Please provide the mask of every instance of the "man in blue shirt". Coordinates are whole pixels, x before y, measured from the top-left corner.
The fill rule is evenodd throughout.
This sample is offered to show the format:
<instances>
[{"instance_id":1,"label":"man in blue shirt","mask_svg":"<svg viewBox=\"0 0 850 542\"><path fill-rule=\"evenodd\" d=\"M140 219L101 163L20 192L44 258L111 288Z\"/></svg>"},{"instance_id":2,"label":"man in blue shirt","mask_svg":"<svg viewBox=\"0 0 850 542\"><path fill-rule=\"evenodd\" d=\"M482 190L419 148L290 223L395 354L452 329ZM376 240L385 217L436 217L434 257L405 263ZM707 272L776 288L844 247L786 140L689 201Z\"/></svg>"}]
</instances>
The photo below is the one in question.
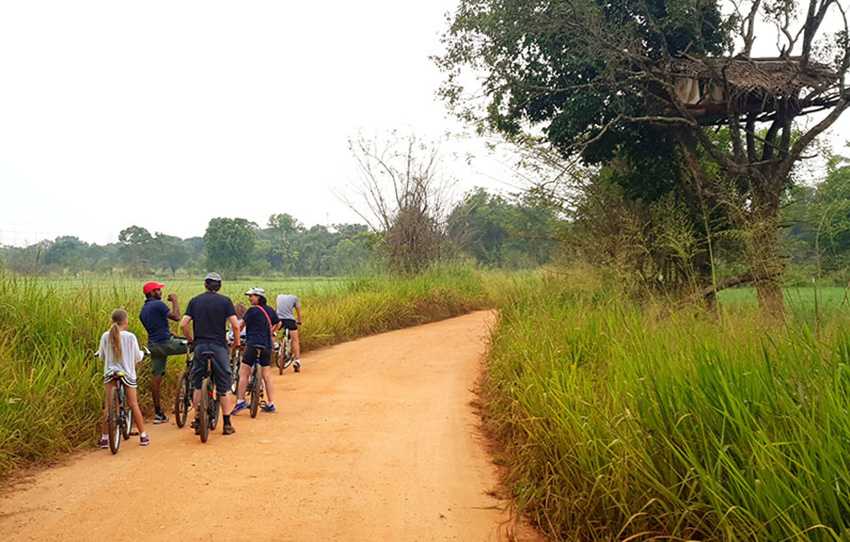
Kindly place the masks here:
<instances>
[{"instance_id":1,"label":"man in blue shirt","mask_svg":"<svg viewBox=\"0 0 850 542\"><path fill-rule=\"evenodd\" d=\"M153 376L151 386L155 411L154 424L160 424L169 421L161 407L161 383L166 371L167 357L175 355L186 354L188 350L186 343L173 337L170 331L168 321L179 321L181 316L176 294L169 294L167 298L171 305L170 309L162 300L162 290L165 285L154 280L143 284L143 290L146 300L140 312L140 319L148 334L148 347L151 353L151 364Z\"/></svg>"}]
</instances>

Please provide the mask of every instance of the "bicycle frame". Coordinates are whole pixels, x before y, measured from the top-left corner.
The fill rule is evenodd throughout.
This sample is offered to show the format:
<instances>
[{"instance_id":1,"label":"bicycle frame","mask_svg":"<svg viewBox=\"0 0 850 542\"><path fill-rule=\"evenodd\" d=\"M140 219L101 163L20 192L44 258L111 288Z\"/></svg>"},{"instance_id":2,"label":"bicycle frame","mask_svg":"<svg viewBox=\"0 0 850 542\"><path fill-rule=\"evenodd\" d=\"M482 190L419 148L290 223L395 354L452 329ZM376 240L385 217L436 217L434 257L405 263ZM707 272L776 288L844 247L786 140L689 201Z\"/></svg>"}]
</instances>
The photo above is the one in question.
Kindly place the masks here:
<instances>
[{"instance_id":1,"label":"bicycle frame","mask_svg":"<svg viewBox=\"0 0 850 542\"><path fill-rule=\"evenodd\" d=\"M201 387L201 397L198 406L198 418L200 438L202 442L206 442L208 438L210 430L214 430L217 424L219 405L219 401L216 396L217 391L215 387L213 376L214 368L213 364L214 356L213 352L205 351L198 354L202 356L206 363L206 373L203 380L207 384Z\"/></svg>"},{"instance_id":2,"label":"bicycle frame","mask_svg":"<svg viewBox=\"0 0 850 542\"><path fill-rule=\"evenodd\" d=\"M259 362L259 360L265 350L263 346L254 346L256 353L255 363L252 368L251 376L249 381L247 390L251 397L250 406L250 415L252 418L256 417L259 407L263 400L264 392L264 385L262 373L262 367Z\"/></svg>"}]
</instances>

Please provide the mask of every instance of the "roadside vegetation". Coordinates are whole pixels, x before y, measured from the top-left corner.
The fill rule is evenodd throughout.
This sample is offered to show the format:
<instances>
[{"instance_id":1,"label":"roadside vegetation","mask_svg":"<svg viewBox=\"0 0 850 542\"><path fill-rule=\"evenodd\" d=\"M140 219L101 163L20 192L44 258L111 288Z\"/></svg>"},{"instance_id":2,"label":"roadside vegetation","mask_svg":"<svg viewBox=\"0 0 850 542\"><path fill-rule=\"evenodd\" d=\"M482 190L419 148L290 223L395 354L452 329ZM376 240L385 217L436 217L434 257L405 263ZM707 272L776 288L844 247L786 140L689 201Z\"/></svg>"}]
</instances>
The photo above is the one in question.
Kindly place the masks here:
<instances>
[{"instance_id":1,"label":"roadside vegetation","mask_svg":"<svg viewBox=\"0 0 850 542\"><path fill-rule=\"evenodd\" d=\"M850 317L835 291L818 324L812 309L813 290L790 292L787 298L792 314L784 327L763 324L753 291L729 291L735 296L722 296L718 316L693 307L671 311L669 303L629 301L618 285L601 283L596 274L585 271L517 283L502 306L484 386L487 425L504 447L500 459L507 467L509 485L522 509L547 535L560 540L743 540L844 540L850 533L850 471L846 462L850 441Z\"/></svg>"},{"instance_id":2,"label":"roadside vegetation","mask_svg":"<svg viewBox=\"0 0 850 542\"><path fill-rule=\"evenodd\" d=\"M94 443L102 400L102 363L92 356L100 336L106 330L111 309L124 306L131 315L131 329L143 345L147 337L136 316L143 301L139 280L96 281L78 284L0 274L0 403L0 479L18 467L59 457L63 453ZM379 276L334 282L287 281L279 282L264 280L234 282L224 281L223 293L236 301L243 301L246 288L256 285L266 287L272 304L277 293L297 293L303 300L305 324L302 330L302 346L308 350L375 333L454 316L492 305L481 274L465 266L438 266L412 277ZM202 291L202 281L174 283L168 291L179 294L182 309L190 297ZM149 371L143 366L139 369L142 410L149 406ZM175 386L177 376L183 369L183 362L171 360L165 395Z\"/></svg>"}]
</instances>

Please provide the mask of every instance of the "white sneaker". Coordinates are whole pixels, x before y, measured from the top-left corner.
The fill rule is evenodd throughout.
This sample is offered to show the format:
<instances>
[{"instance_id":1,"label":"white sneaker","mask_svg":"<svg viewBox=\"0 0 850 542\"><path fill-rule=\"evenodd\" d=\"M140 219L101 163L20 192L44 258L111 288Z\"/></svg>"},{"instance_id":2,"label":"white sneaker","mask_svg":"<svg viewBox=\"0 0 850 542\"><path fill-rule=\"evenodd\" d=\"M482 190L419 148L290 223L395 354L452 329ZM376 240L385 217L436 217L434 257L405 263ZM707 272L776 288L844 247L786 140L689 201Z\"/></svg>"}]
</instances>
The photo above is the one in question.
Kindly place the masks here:
<instances>
[{"instance_id":1,"label":"white sneaker","mask_svg":"<svg viewBox=\"0 0 850 542\"><path fill-rule=\"evenodd\" d=\"M293 364L294 370L296 373L300 372L301 366L301 364L300 359L296 359Z\"/></svg>"}]
</instances>

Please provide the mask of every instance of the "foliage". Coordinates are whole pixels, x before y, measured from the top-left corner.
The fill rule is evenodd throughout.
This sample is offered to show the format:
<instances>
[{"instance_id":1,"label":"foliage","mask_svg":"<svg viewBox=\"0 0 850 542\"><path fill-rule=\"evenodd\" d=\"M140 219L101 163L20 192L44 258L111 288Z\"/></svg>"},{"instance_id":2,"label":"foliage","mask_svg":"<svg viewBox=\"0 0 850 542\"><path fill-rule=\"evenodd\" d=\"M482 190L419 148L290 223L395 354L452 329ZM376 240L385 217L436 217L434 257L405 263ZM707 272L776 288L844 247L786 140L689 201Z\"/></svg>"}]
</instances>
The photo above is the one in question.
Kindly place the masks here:
<instances>
[{"instance_id":1,"label":"foliage","mask_svg":"<svg viewBox=\"0 0 850 542\"><path fill-rule=\"evenodd\" d=\"M453 208L447 219L447 234L450 241L464 253L473 257L479 264L490 267L517 268L533 268L550 262L558 243L559 208L551 202L536 200L528 195L511 201L499 195L489 193L481 187L466 194L462 201Z\"/></svg>"},{"instance_id":2,"label":"foliage","mask_svg":"<svg viewBox=\"0 0 850 542\"><path fill-rule=\"evenodd\" d=\"M242 218L212 218L209 223L204 238L207 257L207 265L209 269L218 269L228 274L234 274L249 260L253 252L257 234L257 224Z\"/></svg>"},{"instance_id":3,"label":"foliage","mask_svg":"<svg viewBox=\"0 0 850 542\"><path fill-rule=\"evenodd\" d=\"M243 218L228 219L223 230L220 221L212 223L217 250L223 250L226 258L214 260L213 267L237 266L226 272L246 275L334 276L367 274L384 268L391 252L387 241L394 235L404 237L401 225L388 233L375 230L364 224L335 224L329 227L318 225L308 228L291 215L281 213L270 216L265 228L256 227ZM208 269L207 239L193 236L185 239L159 232L152 234L142 226L131 226L121 231L118 243L103 245L86 243L75 237L63 236L51 241L46 240L27 247L0 247L0 264L12 271L25 274L65 274L69 275L116 274L142 276L164 273L173 276L202 272ZM557 217L553 205L523 197L507 205L512 211L503 217L490 217L494 220L506 219L510 222L498 227L507 232L503 248L490 247L502 255L496 260L477 260L489 266L532 267L549 261L554 245L551 228ZM221 232L228 236L235 230L247 234L249 229L254 233L253 250L246 250L251 244L247 239L222 242L217 236ZM442 246L430 246L429 259L445 249L442 219L431 224L440 231L433 232ZM475 248L463 234L454 239L467 254ZM476 229L484 214L471 215L462 227ZM482 194L478 196L499 206L504 198ZM456 226L463 222L458 218L470 209L461 209L452 214ZM409 239L417 248L416 239Z\"/></svg>"},{"instance_id":4,"label":"foliage","mask_svg":"<svg viewBox=\"0 0 850 542\"><path fill-rule=\"evenodd\" d=\"M629 145L635 138L634 127L628 123L610 122L623 116L645 116L648 100L660 93L656 82L639 72L643 66L633 61L632 54L640 55L646 63L686 51L692 54L721 53L726 36L717 3L677 0L652 2L540 1L513 0L503 1L466 0L461 2L444 40L447 46L447 53L437 61L448 77L441 92L452 108L477 107L479 103L466 101L465 69L484 73L483 93L486 98L483 117L474 109L460 109L465 118L482 120L490 127L509 136L531 135L538 125L550 143L569 155L578 141L585 140L588 132L607 126L604 137L585 149L585 158L592 162L610 160L618 145Z\"/></svg>"},{"instance_id":5,"label":"foliage","mask_svg":"<svg viewBox=\"0 0 850 542\"><path fill-rule=\"evenodd\" d=\"M850 43L846 34L847 10L840 0L810 0L806 2L735 1L724 16L721 2L692 0L649 0L606 2L598 0L462 0L445 36L446 53L436 60L447 76L442 95L460 115L523 145L543 141L567 158L580 157L586 164L606 164L616 159L627 161L630 171L624 182L627 199L635 193L650 201L671 193L683 198L691 210L708 214L722 208L722 214L735 220L742 238L749 279L757 285L764 312L776 315L783 311L779 281L784 269L778 234L780 201L804 150L850 106L844 79L850 65ZM780 29L776 43L777 62L769 64L752 56L756 24L768 19ZM828 16L844 22L845 31L830 37L823 25ZM484 99L470 99L468 72L483 75L482 87L470 90ZM777 72L784 85L765 84L752 75ZM822 109L829 112L807 127L795 121ZM725 138L711 137L720 126L728 129Z\"/></svg>"},{"instance_id":6,"label":"foliage","mask_svg":"<svg viewBox=\"0 0 850 542\"><path fill-rule=\"evenodd\" d=\"M485 389L487 424L506 448L501 460L508 466L508 481L521 509L553 539L562 540L841 540L850 532L850 475L846 464L850 422L845 410L850 397L850 339L846 332L848 318L833 308L830 323L815 333L810 309L796 315L792 326L770 329L762 327L752 304L740 305L721 301L723 320L708 318L699 311L671 312L667 306L638 306L624 300L617 285L601 283L593 275L572 272L563 277L518 282L503 304L493 340Z\"/></svg>"},{"instance_id":7,"label":"foliage","mask_svg":"<svg viewBox=\"0 0 850 542\"><path fill-rule=\"evenodd\" d=\"M850 267L850 164L847 159L840 156L829 156L826 177L820 184L812 186L804 185L797 188L790 194L789 203L782 216L787 225L785 233L786 245L794 263L814 267L811 276L842 274L845 285L848 279L847 272Z\"/></svg>"}]
</instances>

